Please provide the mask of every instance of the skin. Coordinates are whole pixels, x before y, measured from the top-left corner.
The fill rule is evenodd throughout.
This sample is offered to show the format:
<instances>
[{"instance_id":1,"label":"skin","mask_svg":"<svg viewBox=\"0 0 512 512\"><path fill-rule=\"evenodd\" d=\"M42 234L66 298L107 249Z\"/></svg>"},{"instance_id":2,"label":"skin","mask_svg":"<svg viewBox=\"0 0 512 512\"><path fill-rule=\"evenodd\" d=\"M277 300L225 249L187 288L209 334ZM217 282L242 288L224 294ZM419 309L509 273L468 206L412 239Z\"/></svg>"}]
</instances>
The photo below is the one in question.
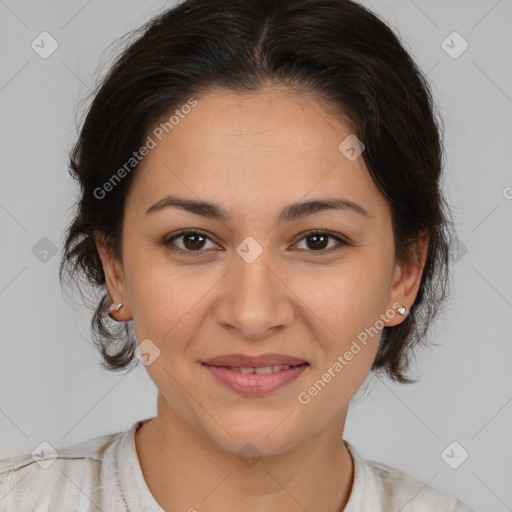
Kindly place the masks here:
<instances>
[{"instance_id":1,"label":"skin","mask_svg":"<svg viewBox=\"0 0 512 512\"><path fill-rule=\"evenodd\" d=\"M133 318L138 343L149 338L161 353L146 369L158 389L158 414L136 432L136 447L144 477L154 497L165 510L238 511L248 507L254 512L274 510L342 511L349 498L354 478L353 461L342 438L349 403L367 375L377 353L381 329L325 387L305 405L296 398L323 375L362 332L385 314L384 325L396 325L406 318L396 313L396 302L409 308L417 294L426 255L428 237L417 239L418 264L400 265L395 259L390 205L371 179L362 156L351 162L337 147L352 131L349 121L312 95L270 85L253 94L214 90L197 97L198 105L147 154L139 168L126 200L121 261L109 253L98 232L96 239L112 301L124 305L114 316L120 322ZM240 353L255 355L273 352L304 358L310 365L297 379L264 397L243 396L215 380L199 362L221 354ZM369 218L351 211L326 210L286 223L275 222L281 209L295 202L323 198L345 198L367 209ZM150 214L143 213L166 194L215 202L233 216L229 222L211 219L173 207ZM235 250L247 236L253 236L264 252L249 264ZM249 442L263 455L253 466L245 465L236 454ZM194 241L181 236L166 246L159 242L183 229L199 229L208 237ZM317 241L303 235L310 229L327 230L351 243L343 246L334 238Z\"/></svg>"}]
</instances>

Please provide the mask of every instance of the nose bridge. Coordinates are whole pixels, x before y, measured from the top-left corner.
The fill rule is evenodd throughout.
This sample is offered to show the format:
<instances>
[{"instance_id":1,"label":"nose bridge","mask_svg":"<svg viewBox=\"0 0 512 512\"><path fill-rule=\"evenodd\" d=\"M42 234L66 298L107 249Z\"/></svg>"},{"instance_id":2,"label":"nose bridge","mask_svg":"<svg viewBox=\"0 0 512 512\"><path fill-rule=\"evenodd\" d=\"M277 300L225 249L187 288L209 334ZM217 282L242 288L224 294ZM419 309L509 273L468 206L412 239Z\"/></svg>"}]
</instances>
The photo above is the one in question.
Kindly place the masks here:
<instances>
[{"instance_id":1,"label":"nose bridge","mask_svg":"<svg viewBox=\"0 0 512 512\"><path fill-rule=\"evenodd\" d=\"M240 244L237 248L237 256L234 257L234 277L240 285L238 290L246 290L251 295L255 295L254 299L261 295L268 300L272 294L273 283L271 281L276 278L270 270L275 264L270 243L264 244L251 239Z\"/></svg>"},{"instance_id":2,"label":"nose bridge","mask_svg":"<svg viewBox=\"0 0 512 512\"><path fill-rule=\"evenodd\" d=\"M286 288L278 277L279 273L271 245L271 237L267 238L268 243L249 237L237 246L233 261L233 269L228 275L229 285L225 288L221 303L221 307L217 308L217 321L238 329L243 336L249 338L261 338L272 328L281 327L291 321L293 314L292 306L287 299Z\"/></svg>"},{"instance_id":3,"label":"nose bridge","mask_svg":"<svg viewBox=\"0 0 512 512\"><path fill-rule=\"evenodd\" d=\"M271 309L276 298L275 294L278 293L274 275L270 269L275 266L270 237L265 240L248 237L236 249L237 254L234 258L234 270L232 278L236 280L234 289L237 296L237 304L244 307L244 315L252 316L256 315L258 310L262 314L266 308Z\"/></svg>"}]
</instances>

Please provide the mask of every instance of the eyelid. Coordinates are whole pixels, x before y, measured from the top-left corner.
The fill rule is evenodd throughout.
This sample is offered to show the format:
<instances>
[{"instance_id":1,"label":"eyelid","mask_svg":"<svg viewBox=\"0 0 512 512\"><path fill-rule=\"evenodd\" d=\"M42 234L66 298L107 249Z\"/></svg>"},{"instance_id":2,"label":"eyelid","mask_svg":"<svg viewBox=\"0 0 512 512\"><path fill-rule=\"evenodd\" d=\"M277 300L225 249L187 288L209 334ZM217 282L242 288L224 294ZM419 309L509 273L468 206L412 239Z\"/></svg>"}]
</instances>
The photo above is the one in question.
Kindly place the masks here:
<instances>
[{"instance_id":1,"label":"eyelid","mask_svg":"<svg viewBox=\"0 0 512 512\"><path fill-rule=\"evenodd\" d=\"M334 233L328 230L317 229L313 229L300 234L295 243L296 244L305 238L309 236L318 235L324 235L328 237L336 240L342 246L347 246L351 245L347 240L340 235ZM311 250L306 252L322 254L331 252L332 250L336 250L338 247L328 249L324 249L316 251Z\"/></svg>"},{"instance_id":2,"label":"eyelid","mask_svg":"<svg viewBox=\"0 0 512 512\"><path fill-rule=\"evenodd\" d=\"M306 252L318 255L328 254L339 249L344 246L351 246L352 244L345 238L328 230L314 229L302 233L296 238L295 245L309 236L318 235L324 235L337 241L338 245L329 249L311 250L305 250ZM188 254L199 255L207 251L206 249L200 249L196 251L186 250L180 248L173 244L173 240L182 236L189 234L196 234L200 235L217 245L207 233L197 229L185 229L166 237L162 240L161 244L175 251Z\"/></svg>"},{"instance_id":3,"label":"eyelid","mask_svg":"<svg viewBox=\"0 0 512 512\"><path fill-rule=\"evenodd\" d=\"M196 254L198 255L207 251L203 249L195 251L185 250L178 247L173 244L173 240L182 236L189 234L195 234L200 235L213 243L217 245L208 234L198 229L185 229L164 238L161 242L162 245L167 246L172 246L171 250L175 250L179 252L190 254Z\"/></svg>"}]
</instances>

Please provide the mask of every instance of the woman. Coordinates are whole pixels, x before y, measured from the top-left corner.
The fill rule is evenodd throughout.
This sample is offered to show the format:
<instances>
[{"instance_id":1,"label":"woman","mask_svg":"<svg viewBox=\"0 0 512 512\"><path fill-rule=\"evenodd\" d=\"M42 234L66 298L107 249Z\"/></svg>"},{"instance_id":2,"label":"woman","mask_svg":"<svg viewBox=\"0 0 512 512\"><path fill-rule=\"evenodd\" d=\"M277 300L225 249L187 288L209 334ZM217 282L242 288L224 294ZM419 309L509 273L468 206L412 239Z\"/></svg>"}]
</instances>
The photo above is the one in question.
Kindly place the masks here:
<instances>
[{"instance_id":1,"label":"woman","mask_svg":"<svg viewBox=\"0 0 512 512\"><path fill-rule=\"evenodd\" d=\"M349 404L371 371L408 384L408 361L446 296L450 220L440 185L442 149L430 91L425 79L390 28L368 10L349 0L187 0L151 20L115 63L96 94L71 157L71 171L82 187L76 215L68 231L61 267L61 278L82 276L105 292L92 320L105 367L118 372L141 360L159 391L157 416L140 421L127 430L63 447L4 459L0 466L0 510L217 511L245 510L332 511L471 511L466 505L394 468L363 459L342 437Z\"/></svg>"}]
</instances>

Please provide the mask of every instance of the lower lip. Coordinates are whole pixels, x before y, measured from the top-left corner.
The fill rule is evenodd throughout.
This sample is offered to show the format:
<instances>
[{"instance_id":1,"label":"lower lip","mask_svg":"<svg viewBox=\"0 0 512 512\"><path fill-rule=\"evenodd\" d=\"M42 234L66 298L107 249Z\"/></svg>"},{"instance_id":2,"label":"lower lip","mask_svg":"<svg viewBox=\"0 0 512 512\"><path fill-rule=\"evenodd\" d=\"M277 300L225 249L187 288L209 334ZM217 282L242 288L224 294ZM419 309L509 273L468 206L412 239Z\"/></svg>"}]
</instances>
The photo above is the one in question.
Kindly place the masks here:
<instances>
[{"instance_id":1,"label":"lower lip","mask_svg":"<svg viewBox=\"0 0 512 512\"><path fill-rule=\"evenodd\" d=\"M272 392L295 380L305 369L309 365L305 364L276 372L268 374L259 374L255 373L249 374L244 374L236 370L233 370L227 367L205 365L203 362L203 365L217 380L226 385L234 391L244 395L249 395L253 396L262 395Z\"/></svg>"}]
</instances>

